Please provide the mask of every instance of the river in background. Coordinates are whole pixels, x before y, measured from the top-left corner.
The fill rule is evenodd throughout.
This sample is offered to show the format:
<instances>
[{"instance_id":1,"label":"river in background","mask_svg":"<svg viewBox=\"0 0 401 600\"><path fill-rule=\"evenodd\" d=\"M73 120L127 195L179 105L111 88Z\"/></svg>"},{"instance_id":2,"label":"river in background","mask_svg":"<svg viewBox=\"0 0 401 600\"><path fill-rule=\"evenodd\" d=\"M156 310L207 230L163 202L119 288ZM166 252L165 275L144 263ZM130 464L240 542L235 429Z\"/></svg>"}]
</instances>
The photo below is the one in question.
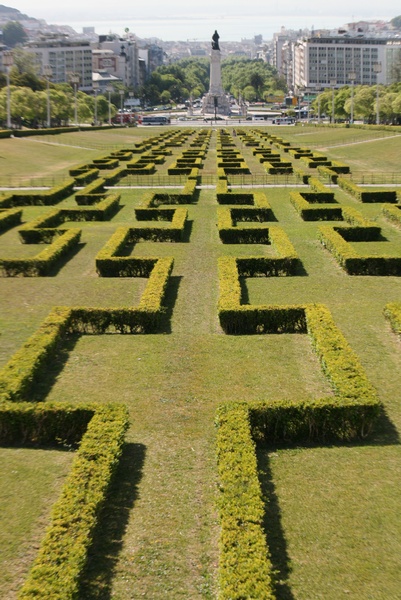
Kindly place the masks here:
<instances>
[{"instance_id":1,"label":"river in background","mask_svg":"<svg viewBox=\"0 0 401 600\"><path fill-rule=\"evenodd\" d=\"M219 32L221 45L226 41L241 41L241 39L251 39L256 35L262 35L263 39L267 41L272 39L274 33L279 32L282 28L298 30L336 29L353 20L351 15L345 16L293 16L245 15L221 16L217 14L213 16L195 14L190 16L158 17L157 15L151 18L138 18L128 17L124 20L115 20L71 21L62 24L69 25L80 33L83 27L95 27L96 34L106 34L111 32L123 35L126 28L140 38L158 38L164 41L209 41L215 29ZM382 20L389 21L388 17Z\"/></svg>"}]
</instances>

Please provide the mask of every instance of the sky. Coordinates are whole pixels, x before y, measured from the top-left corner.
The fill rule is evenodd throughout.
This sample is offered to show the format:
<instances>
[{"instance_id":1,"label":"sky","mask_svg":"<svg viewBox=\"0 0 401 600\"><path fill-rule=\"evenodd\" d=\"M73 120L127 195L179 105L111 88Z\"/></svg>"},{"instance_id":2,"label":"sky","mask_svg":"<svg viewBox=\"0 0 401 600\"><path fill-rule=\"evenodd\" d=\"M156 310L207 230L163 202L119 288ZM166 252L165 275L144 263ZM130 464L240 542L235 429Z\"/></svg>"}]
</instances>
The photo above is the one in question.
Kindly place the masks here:
<instances>
[{"instance_id":1,"label":"sky","mask_svg":"<svg viewBox=\"0 0 401 600\"><path fill-rule=\"evenodd\" d=\"M347 0L338 0L334 2L325 2L321 0L270 0L252 0L252 11L247 10L247 3L230 0L167 0L153 0L149 2L113 2L107 3L100 0L65 0L61 1L45 0L12 0L5 3L32 17L45 20L50 24L67 24L80 31L79 27L95 24L97 33L106 33L111 30L111 24L126 24L135 34L136 22L142 34L149 29L149 36L159 34L151 32L152 22L159 26L154 28L159 32L161 20L166 35L160 37L165 40L176 39L179 29L174 28L174 23L180 22L183 32L188 29L188 38L193 37L192 32L199 31L198 39L209 39L210 22L215 22L220 34L220 23L227 25L226 31L240 39L241 23L242 19L244 34L253 28L255 34L263 33L270 23L274 31L278 31L276 23L294 29L294 23L299 19L299 28L308 27L320 28L340 26L353 21L379 19L387 21L401 13L401 7L397 9L394 0L366 0L362 3L352 3ZM203 35L202 26L203 22L207 30L207 35ZM104 31L99 31L103 24Z\"/></svg>"}]
</instances>

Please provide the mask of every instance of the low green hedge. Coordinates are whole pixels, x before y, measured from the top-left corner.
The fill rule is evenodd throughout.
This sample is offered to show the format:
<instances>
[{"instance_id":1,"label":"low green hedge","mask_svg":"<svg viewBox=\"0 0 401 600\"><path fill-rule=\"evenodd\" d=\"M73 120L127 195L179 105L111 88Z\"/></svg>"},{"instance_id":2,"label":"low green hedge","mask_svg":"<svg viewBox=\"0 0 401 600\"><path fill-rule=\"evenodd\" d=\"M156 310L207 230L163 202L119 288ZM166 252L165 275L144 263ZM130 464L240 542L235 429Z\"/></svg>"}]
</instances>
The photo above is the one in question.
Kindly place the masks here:
<instances>
[{"instance_id":1,"label":"low green hedge","mask_svg":"<svg viewBox=\"0 0 401 600\"><path fill-rule=\"evenodd\" d=\"M22 209L16 208L12 208L8 209L0 209L0 232L3 232L21 223L22 215Z\"/></svg>"},{"instance_id":2,"label":"low green hedge","mask_svg":"<svg viewBox=\"0 0 401 600\"><path fill-rule=\"evenodd\" d=\"M237 334L268 333L308 333L315 351L319 358L323 370L332 386L336 399L329 398L328 403L334 402L336 406L349 407L349 414L337 422L327 422L325 427L320 427L310 432L312 437L331 436L349 439L358 435L362 436L368 433L374 420L379 415L380 405L375 390L369 381L357 357L335 324L328 309L322 305L264 306L244 306L240 304L241 292L239 283L235 283L235 259L230 262L226 256L219 261L220 288L219 309L220 322L225 332ZM355 414L359 416L354 420Z\"/></svg>"},{"instance_id":3,"label":"low green hedge","mask_svg":"<svg viewBox=\"0 0 401 600\"><path fill-rule=\"evenodd\" d=\"M389 321L393 330L397 335L401 335L401 303L388 303L385 307L384 312L385 316Z\"/></svg>"},{"instance_id":4,"label":"low green hedge","mask_svg":"<svg viewBox=\"0 0 401 600\"><path fill-rule=\"evenodd\" d=\"M48 368L49 364L64 345L66 336L69 330L72 308L54 308L37 330L11 358L0 372L0 401L26 402L31 400L34 385Z\"/></svg>"},{"instance_id":5,"label":"low green hedge","mask_svg":"<svg viewBox=\"0 0 401 600\"><path fill-rule=\"evenodd\" d=\"M49 363L64 346L69 335L78 334L103 334L107 332L130 333L155 333L160 325L160 321L165 312L164 305L165 294L173 266L173 258L142 259L149 279L139 304L138 308L107 308L103 309L83 307L55 307L38 329L12 357L0 372L0 401L26 402L34 400L33 393L34 388L48 368Z\"/></svg>"},{"instance_id":6,"label":"low green hedge","mask_svg":"<svg viewBox=\"0 0 401 600\"><path fill-rule=\"evenodd\" d=\"M338 204L332 205L329 204L321 206L318 199L318 205L316 206L315 202L310 203L309 197L311 194L300 192L290 192L290 201L301 217L305 221L317 221L328 220L332 221L337 220L343 220L342 213L342 209ZM321 202L325 203L325 194L322 194ZM320 195L316 193L317 194L313 194L313 200Z\"/></svg>"},{"instance_id":7,"label":"low green hedge","mask_svg":"<svg viewBox=\"0 0 401 600\"><path fill-rule=\"evenodd\" d=\"M302 169L296 168L294 166L293 171L293 172L296 176L297 180L301 181L302 183L307 185L311 176L303 171Z\"/></svg>"},{"instance_id":8,"label":"low green hedge","mask_svg":"<svg viewBox=\"0 0 401 600\"><path fill-rule=\"evenodd\" d=\"M220 492L218 502L220 520L219 565L219 600L242 600L246 599L275 600L272 564L270 560L263 528L264 506L259 480L255 448L252 438L249 420L249 408L244 404L223 406L218 410L216 418L217 432L217 458Z\"/></svg>"},{"instance_id":9,"label":"low green hedge","mask_svg":"<svg viewBox=\"0 0 401 600\"><path fill-rule=\"evenodd\" d=\"M382 208L383 215L389 220L393 223L397 225L401 225L401 205L388 204L384 204Z\"/></svg>"},{"instance_id":10,"label":"low green hedge","mask_svg":"<svg viewBox=\"0 0 401 600\"><path fill-rule=\"evenodd\" d=\"M267 173L272 175L279 174L289 174L293 172L293 170L292 163L288 162L283 162L272 164L274 163L269 162L265 162L264 165L265 169Z\"/></svg>"},{"instance_id":11,"label":"low green hedge","mask_svg":"<svg viewBox=\"0 0 401 600\"><path fill-rule=\"evenodd\" d=\"M365 190L350 180L340 177L336 180L339 186L358 200L362 202L371 203L375 202L396 203L398 202L397 192L394 190Z\"/></svg>"},{"instance_id":12,"label":"low green hedge","mask_svg":"<svg viewBox=\"0 0 401 600\"><path fill-rule=\"evenodd\" d=\"M0 446L28 446L69 447L75 447L80 441L87 428L88 424L94 413L94 406L66 405L62 403L25 403L3 402L0 406Z\"/></svg>"},{"instance_id":13,"label":"low green hedge","mask_svg":"<svg viewBox=\"0 0 401 600\"><path fill-rule=\"evenodd\" d=\"M33 206L52 205L57 203L71 195L74 191L75 179L70 179L56 186L49 190L39 193L19 192L15 192L0 199L0 209L19 206Z\"/></svg>"},{"instance_id":14,"label":"low green hedge","mask_svg":"<svg viewBox=\"0 0 401 600\"><path fill-rule=\"evenodd\" d=\"M332 384L335 396L314 400L277 400L253 403L230 403L219 407L216 415L217 435L216 439L219 482L219 497L218 502L220 522L219 565L219 600L242 600L246 598L276 600L276 582L268 547L275 542L265 535L263 524L266 504L270 498L263 498L258 475L255 441L271 444L284 443L309 443L313 441L349 440L368 436L381 411L381 405L374 390L356 356L345 339L335 325L327 308L320 305L307 305L299 308L304 311L304 327L310 337L323 369ZM280 311L286 310L297 320L296 307L281 307ZM258 307L262 310L278 311L278 307Z\"/></svg>"},{"instance_id":15,"label":"low green hedge","mask_svg":"<svg viewBox=\"0 0 401 600\"><path fill-rule=\"evenodd\" d=\"M401 276L401 256L360 256L348 241L359 241L362 235L368 233L361 228L345 228L339 227L321 226L319 229L319 238L321 242L333 255L342 268L350 275L377 276Z\"/></svg>"},{"instance_id":16,"label":"low green hedge","mask_svg":"<svg viewBox=\"0 0 401 600\"><path fill-rule=\"evenodd\" d=\"M156 228L152 227L140 228L119 227L96 257L96 269L99 275L105 277L128 277L149 276L143 273L143 266L144 261L150 261L155 262L155 259L144 259L132 256L124 256L124 250L127 246L131 246L139 241L144 240L171 242L178 242L182 240L184 230L187 217L187 209L182 207L175 209L171 228Z\"/></svg>"},{"instance_id":17,"label":"low green hedge","mask_svg":"<svg viewBox=\"0 0 401 600\"><path fill-rule=\"evenodd\" d=\"M93 195L90 197L90 201L97 200L98 204L93 207L86 206L74 208L56 209L28 223L19 229L19 234L23 243L46 243L55 236L53 229L58 227L66 222L97 221L104 221L108 220L115 214L119 207L120 195L115 193L108 196L102 195L97 196Z\"/></svg>"},{"instance_id":18,"label":"low green hedge","mask_svg":"<svg viewBox=\"0 0 401 600\"><path fill-rule=\"evenodd\" d=\"M338 174L330 167L319 165L317 168L318 174L327 179L333 183L333 184L337 184L338 178Z\"/></svg>"},{"instance_id":19,"label":"low green hedge","mask_svg":"<svg viewBox=\"0 0 401 600\"><path fill-rule=\"evenodd\" d=\"M14 277L18 276L31 277L45 276L49 275L64 258L70 253L72 249L77 247L80 241L81 234L81 230L77 229L72 229L62 232L53 232L53 239L47 247L34 257L19 259L4 259L0 258L0 276Z\"/></svg>"},{"instance_id":20,"label":"low green hedge","mask_svg":"<svg viewBox=\"0 0 401 600\"><path fill-rule=\"evenodd\" d=\"M74 175L75 182L77 186L85 186L92 182L93 181L98 178L99 174L99 169L97 169L93 168L93 169L84 170L84 171L76 175Z\"/></svg>"},{"instance_id":21,"label":"low green hedge","mask_svg":"<svg viewBox=\"0 0 401 600\"><path fill-rule=\"evenodd\" d=\"M324 201L329 202L335 202L334 197L334 193L327 188L320 180L315 177L311 177L308 182L311 189L315 193L319 194L319 198L323 198L323 194L325 199Z\"/></svg>"},{"instance_id":22,"label":"low green hedge","mask_svg":"<svg viewBox=\"0 0 401 600\"><path fill-rule=\"evenodd\" d=\"M244 161L241 165L242 166L238 166L228 167L230 166L221 167L226 175L233 174L251 174L251 172L249 168Z\"/></svg>"},{"instance_id":23,"label":"low green hedge","mask_svg":"<svg viewBox=\"0 0 401 600\"><path fill-rule=\"evenodd\" d=\"M76 193L75 197L78 204L79 199L83 200L89 196L96 194L104 194L105 192L104 187L106 183L104 178L100 178L90 182L84 189Z\"/></svg>"},{"instance_id":24,"label":"low green hedge","mask_svg":"<svg viewBox=\"0 0 401 600\"><path fill-rule=\"evenodd\" d=\"M106 405L93 409L93 415L89 422L58 500L53 507L50 520L50 524L42 541L36 558L25 582L18 595L18 600L73 600L79 597L80 583L97 524L106 500L109 487L118 466L123 449L125 434L129 423L127 409L121 405Z\"/></svg>"},{"instance_id":25,"label":"low green hedge","mask_svg":"<svg viewBox=\"0 0 401 600\"><path fill-rule=\"evenodd\" d=\"M118 166L119 162L117 158L108 156L103 158L95 159L89 164L90 168L99 169L114 169Z\"/></svg>"},{"instance_id":26,"label":"low green hedge","mask_svg":"<svg viewBox=\"0 0 401 600\"><path fill-rule=\"evenodd\" d=\"M228 244L269 244L269 229L265 227L261 228L245 228L237 227L234 223L231 209L224 207L218 207L218 225L219 235L222 242Z\"/></svg>"}]
</instances>

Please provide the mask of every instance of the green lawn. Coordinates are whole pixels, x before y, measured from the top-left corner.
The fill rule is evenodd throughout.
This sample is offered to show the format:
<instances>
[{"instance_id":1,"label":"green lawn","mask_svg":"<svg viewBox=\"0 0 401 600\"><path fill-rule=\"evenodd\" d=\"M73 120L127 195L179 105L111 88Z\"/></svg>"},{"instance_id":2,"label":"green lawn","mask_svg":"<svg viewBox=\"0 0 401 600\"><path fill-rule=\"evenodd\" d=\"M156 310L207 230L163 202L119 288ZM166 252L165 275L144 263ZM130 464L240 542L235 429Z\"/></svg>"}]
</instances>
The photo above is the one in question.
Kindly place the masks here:
<instances>
[{"instance_id":1,"label":"green lawn","mask_svg":"<svg viewBox=\"0 0 401 600\"><path fill-rule=\"evenodd\" d=\"M214 415L218 404L230 401L321 398L332 393L306 335L227 336L220 329L217 312L218 289L217 258L224 255L241 256L268 254L273 249L262 245L223 245L218 238L216 190L203 187L196 203L189 206L190 235L184 243L137 243L132 252L142 256L173 256L175 261L168 297L171 325L159 334L82 336L71 342L68 356L49 365L49 374L38 390L43 400L73 403L122 401L130 408L131 420L127 447L92 550L83 585L82 600L174 599L209 600L217 598L218 526ZM401 426L401 345L382 315L385 303L401 300L401 280L396 277L349 277L317 239L318 222L304 222L289 202L290 187L264 188L279 226L283 228L302 260L303 270L296 277L250 278L244 281L245 296L250 304L279 304L324 303L332 312L335 322L357 354L386 409L388 420L380 422L372 438L364 444L258 449L261 484L266 495L266 534L279 580L277 600L399 600L401 581L401 496L398 473L401 463L401 451L396 432ZM97 277L94 258L119 225L137 226L134 210L147 190L122 189L121 209L110 221L67 224L82 229L82 244L53 278L0 278L0 367L38 327L53 306L137 306L147 280ZM0 511L0 552L9 552L0 578L4 597L12 598L32 558L32 549L43 532L46 516L69 465L70 453L10 448L1 450L6 475L0 479L0 498L5 498L13 484L22 494L16 510ZM53 146L24 139L0 140L1 156L9 148L16 174L24 166L34 146L36 167L29 162L31 176L47 176L51 170L60 175L68 167L109 152L104 148L128 147L144 136L158 135L163 129L147 131L140 129L103 132L86 132L53 136L50 140L67 146ZM372 139L358 130L299 129L290 127L274 129L297 146L312 143L325 147L336 135L341 145L348 135L352 144L328 148L329 155L357 167L381 171L383 155L389 156L395 170L395 155L401 151L401 137L354 144L355 139ZM390 254L401 254L401 232L381 216L381 205L363 205L333 186L339 204L352 206L381 226L386 242L363 243L362 254L388 245ZM29 255L38 249L20 245L16 227L0 236L0 257ZM237 135L236 142L255 176L264 170ZM25 223L53 208L27 207L22 214ZM216 135L214 131L206 160L210 171L216 163ZM174 147L172 156L156 170L162 175L183 149ZM13 480L13 471L20 469L22 452L23 478ZM58 207L74 206L73 197L59 202Z\"/></svg>"}]
</instances>

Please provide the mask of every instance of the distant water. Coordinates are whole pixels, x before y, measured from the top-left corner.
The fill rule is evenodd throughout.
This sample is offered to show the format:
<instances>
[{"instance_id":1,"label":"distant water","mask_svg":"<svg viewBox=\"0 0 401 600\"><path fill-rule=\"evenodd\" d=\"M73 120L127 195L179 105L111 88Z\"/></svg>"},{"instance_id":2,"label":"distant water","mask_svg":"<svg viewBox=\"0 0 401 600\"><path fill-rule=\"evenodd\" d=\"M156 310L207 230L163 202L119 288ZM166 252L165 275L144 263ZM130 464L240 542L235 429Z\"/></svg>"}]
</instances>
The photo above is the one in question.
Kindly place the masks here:
<instances>
[{"instance_id":1,"label":"distant water","mask_svg":"<svg viewBox=\"0 0 401 600\"><path fill-rule=\"evenodd\" d=\"M157 17L136 19L129 17L124 20L82 21L68 21L68 24L78 32L82 32L82 27L94 27L97 34L105 34L112 32L122 35L126 28L140 38L147 38L156 37L164 41L185 41L189 40L204 41L210 40L215 29L219 31L221 45L226 41L241 41L241 39L251 39L256 35L262 35L264 40L271 40L274 33L279 32L282 27L295 30L310 29L335 29L353 20L351 16L298 16L294 15L288 16L253 15L241 16L220 16L216 13L216 16L204 15L195 15L183 17ZM382 19L387 21L392 17L383 17Z\"/></svg>"}]
</instances>

